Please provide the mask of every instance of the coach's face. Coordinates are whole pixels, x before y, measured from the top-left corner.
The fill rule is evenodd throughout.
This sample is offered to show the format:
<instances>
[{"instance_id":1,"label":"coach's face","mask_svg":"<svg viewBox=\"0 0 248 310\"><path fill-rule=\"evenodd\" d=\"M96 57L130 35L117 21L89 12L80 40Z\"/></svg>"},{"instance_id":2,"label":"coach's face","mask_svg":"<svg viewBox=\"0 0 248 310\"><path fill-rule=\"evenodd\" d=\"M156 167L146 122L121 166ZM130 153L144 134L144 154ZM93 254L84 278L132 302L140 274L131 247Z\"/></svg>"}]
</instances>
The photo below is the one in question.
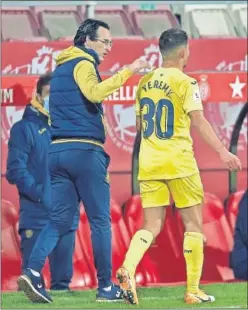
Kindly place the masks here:
<instances>
[{"instance_id":1,"label":"coach's face","mask_svg":"<svg viewBox=\"0 0 248 310\"><path fill-rule=\"evenodd\" d=\"M99 27L97 31L97 36L95 40L88 43L89 47L95 50L97 53L101 62L104 60L107 55L111 50L112 46L112 38L109 30L103 27Z\"/></svg>"}]
</instances>

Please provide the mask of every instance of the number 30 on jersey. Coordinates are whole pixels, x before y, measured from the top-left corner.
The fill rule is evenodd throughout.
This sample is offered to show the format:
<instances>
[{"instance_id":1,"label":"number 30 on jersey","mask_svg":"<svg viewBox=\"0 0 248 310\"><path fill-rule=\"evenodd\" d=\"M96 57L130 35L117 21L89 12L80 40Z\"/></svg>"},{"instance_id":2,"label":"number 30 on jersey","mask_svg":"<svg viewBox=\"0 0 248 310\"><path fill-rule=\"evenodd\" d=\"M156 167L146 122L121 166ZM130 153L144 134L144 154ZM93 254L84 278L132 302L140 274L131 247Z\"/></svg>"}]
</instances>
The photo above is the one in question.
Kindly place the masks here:
<instances>
[{"instance_id":1,"label":"number 30 on jersey","mask_svg":"<svg viewBox=\"0 0 248 310\"><path fill-rule=\"evenodd\" d=\"M142 98L140 102L142 112L143 128L143 137L148 138L155 132L156 136L160 139L169 139L173 136L174 132L174 109L173 105L170 100L164 99L159 100L156 105L153 100L149 98ZM164 121L164 126L161 125L162 116Z\"/></svg>"}]
</instances>

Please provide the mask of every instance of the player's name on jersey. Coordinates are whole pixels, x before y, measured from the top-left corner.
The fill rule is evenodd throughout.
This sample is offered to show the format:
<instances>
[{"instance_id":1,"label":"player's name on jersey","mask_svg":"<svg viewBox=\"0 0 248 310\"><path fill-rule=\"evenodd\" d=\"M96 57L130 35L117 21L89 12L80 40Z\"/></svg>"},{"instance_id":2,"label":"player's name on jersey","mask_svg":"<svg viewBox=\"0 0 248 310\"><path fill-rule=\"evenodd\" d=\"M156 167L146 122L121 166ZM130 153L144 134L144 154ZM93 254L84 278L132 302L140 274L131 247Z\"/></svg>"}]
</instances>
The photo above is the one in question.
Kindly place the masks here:
<instances>
[{"instance_id":1,"label":"player's name on jersey","mask_svg":"<svg viewBox=\"0 0 248 310\"><path fill-rule=\"evenodd\" d=\"M135 99L137 89L137 85L128 85L122 87L111 95L107 97L106 101L134 101Z\"/></svg>"},{"instance_id":2,"label":"player's name on jersey","mask_svg":"<svg viewBox=\"0 0 248 310\"><path fill-rule=\"evenodd\" d=\"M172 92L171 88L170 87L166 82L159 80L153 80L155 81L150 81L142 86L142 89L147 92L149 90L153 88L159 89L163 90L166 96L170 95Z\"/></svg>"}]
</instances>

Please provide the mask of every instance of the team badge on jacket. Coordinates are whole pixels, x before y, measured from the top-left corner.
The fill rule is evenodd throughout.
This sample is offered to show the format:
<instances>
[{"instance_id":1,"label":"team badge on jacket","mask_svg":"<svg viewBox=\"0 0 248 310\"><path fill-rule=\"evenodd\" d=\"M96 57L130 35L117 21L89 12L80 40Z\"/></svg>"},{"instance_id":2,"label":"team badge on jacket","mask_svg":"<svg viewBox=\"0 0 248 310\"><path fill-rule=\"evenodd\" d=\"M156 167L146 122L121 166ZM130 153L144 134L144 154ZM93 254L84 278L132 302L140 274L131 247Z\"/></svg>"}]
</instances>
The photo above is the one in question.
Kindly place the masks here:
<instances>
[{"instance_id":1,"label":"team badge on jacket","mask_svg":"<svg viewBox=\"0 0 248 310\"><path fill-rule=\"evenodd\" d=\"M32 237L33 235L33 230L27 230L26 229L25 234L28 239Z\"/></svg>"}]
</instances>

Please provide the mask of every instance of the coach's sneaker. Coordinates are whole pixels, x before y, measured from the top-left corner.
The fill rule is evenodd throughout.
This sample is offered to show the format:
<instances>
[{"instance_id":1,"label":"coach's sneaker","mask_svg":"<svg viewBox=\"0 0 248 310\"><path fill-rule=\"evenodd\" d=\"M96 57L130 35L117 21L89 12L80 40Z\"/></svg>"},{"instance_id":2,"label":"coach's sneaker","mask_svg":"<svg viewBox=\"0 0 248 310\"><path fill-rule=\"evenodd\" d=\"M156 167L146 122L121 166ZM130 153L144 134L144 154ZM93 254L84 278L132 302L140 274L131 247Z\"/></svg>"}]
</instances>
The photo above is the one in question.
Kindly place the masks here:
<instances>
[{"instance_id":1,"label":"coach's sneaker","mask_svg":"<svg viewBox=\"0 0 248 310\"><path fill-rule=\"evenodd\" d=\"M123 291L123 297L126 303L133 304L138 304L138 298L136 290L136 286L135 279L134 275L130 273L129 272L126 268L122 266L117 271L116 276L120 284L120 286Z\"/></svg>"},{"instance_id":2,"label":"coach's sneaker","mask_svg":"<svg viewBox=\"0 0 248 310\"><path fill-rule=\"evenodd\" d=\"M22 275L18 278L17 283L19 287L20 290L24 292L31 302L36 303L51 303L52 299L47 293L42 282L41 276L36 276L32 273L30 269L25 269Z\"/></svg>"},{"instance_id":3,"label":"coach's sneaker","mask_svg":"<svg viewBox=\"0 0 248 310\"><path fill-rule=\"evenodd\" d=\"M185 303L190 304L207 303L205 302L211 303L209 302L214 302L215 300L214 296L209 295L205 294L202 290L198 290L198 292L196 293L192 293L186 292L184 298Z\"/></svg>"},{"instance_id":4,"label":"coach's sneaker","mask_svg":"<svg viewBox=\"0 0 248 310\"><path fill-rule=\"evenodd\" d=\"M110 290L105 290L103 287L102 289L98 288L98 291L96 297L96 301L99 302L116 302L123 301L123 293L120 287L114 284L112 284Z\"/></svg>"}]
</instances>

